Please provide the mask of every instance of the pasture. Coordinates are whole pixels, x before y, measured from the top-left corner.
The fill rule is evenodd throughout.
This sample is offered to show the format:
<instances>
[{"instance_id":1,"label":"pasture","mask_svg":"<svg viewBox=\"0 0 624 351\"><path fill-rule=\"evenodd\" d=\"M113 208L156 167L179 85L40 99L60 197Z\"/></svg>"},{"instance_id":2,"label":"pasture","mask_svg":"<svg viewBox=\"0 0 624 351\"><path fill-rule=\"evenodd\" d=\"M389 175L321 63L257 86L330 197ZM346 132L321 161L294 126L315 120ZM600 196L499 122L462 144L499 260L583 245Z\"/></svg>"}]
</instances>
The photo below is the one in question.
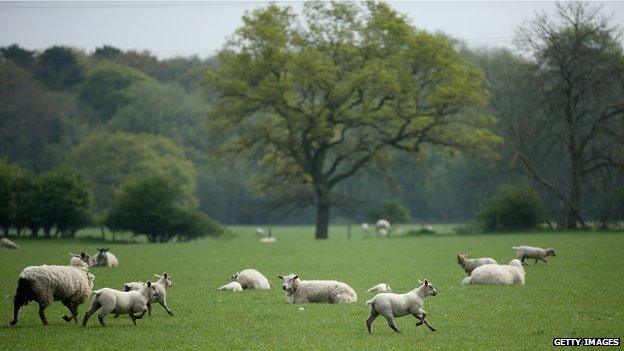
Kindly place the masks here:
<instances>
[{"instance_id":1,"label":"pasture","mask_svg":"<svg viewBox=\"0 0 624 351\"><path fill-rule=\"evenodd\" d=\"M152 348L157 349L269 349L298 350L347 349L360 350L449 349L544 349L551 346L553 337L621 337L624 329L624 233L531 233L460 236L451 234L412 237L362 238L359 228L353 227L353 238L347 239L345 226L333 226L328 241L314 241L312 226L272 227L278 241L273 244L259 244L252 227L232 227L233 237L188 243L153 244L141 243L102 243L92 239L64 240L19 240L21 251L0 250L0 350L84 350ZM66 310L59 301L46 310L50 326L41 326L35 302L21 309L18 326L7 327L12 315L12 299L20 271L28 265L69 263L67 252L86 251L92 255L99 246L107 246L119 258L120 264L116 269L93 268L96 289L106 287L121 288L126 281L153 279L153 273L169 272L174 279L173 286L167 293L167 299L176 316L170 318L159 305L135 327L126 315L114 320L109 314L107 327L102 328L93 317L86 328L61 320ZM468 252L473 257L490 256L502 263L510 260L515 254L510 246L524 244L555 248L558 256L549 258L550 266L540 263L527 266L526 286L460 286L465 274L456 262L456 254ZM365 321L369 312L367 288L381 282L389 282L394 292L405 292L418 286L417 278L428 278L438 289L439 295L425 301L428 320L439 329L434 334L423 326L417 328L411 315L396 320L403 333L395 334L380 317L374 322L372 335L366 332ZM287 305L277 274L298 273L302 279L336 279L350 284L358 294L358 303L346 305L307 304ZM214 289L227 282L230 274L247 267L257 268L274 283L271 291L219 292ZM88 307L84 303L79 312L80 321Z\"/></svg>"}]
</instances>

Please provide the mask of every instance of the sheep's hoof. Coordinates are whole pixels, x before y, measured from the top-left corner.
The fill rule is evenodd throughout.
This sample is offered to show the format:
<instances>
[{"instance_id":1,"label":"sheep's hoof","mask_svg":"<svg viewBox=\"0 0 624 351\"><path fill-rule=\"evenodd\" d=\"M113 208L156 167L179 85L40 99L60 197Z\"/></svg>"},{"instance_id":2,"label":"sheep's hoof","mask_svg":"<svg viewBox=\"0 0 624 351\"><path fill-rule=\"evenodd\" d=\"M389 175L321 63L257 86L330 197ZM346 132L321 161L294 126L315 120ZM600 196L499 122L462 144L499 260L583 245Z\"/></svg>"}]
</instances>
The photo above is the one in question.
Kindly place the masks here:
<instances>
[{"instance_id":1,"label":"sheep's hoof","mask_svg":"<svg viewBox=\"0 0 624 351\"><path fill-rule=\"evenodd\" d=\"M17 320L12 320L14 321L9 322L9 326L13 326L17 324Z\"/></svg>"}]
</instances>

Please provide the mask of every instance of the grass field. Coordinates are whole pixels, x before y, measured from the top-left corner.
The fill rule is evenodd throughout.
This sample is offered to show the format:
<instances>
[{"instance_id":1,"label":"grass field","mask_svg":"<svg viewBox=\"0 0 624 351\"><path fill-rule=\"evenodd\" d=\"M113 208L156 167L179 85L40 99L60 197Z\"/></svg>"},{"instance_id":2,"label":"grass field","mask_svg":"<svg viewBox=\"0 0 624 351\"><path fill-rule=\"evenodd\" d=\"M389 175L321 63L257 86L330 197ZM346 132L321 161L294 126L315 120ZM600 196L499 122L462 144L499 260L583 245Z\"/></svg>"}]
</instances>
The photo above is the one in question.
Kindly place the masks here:
<instances>
[{"instance_id":1,"label":"grass field","mask_svg":"<svg viewBox=\"0 0 624 351\"><path fill-rule=\"evenodd\" d=\"M144 318L136 328L127 316L108 320L109 325L103 329L93 317L86 329L61 320L67 310L57 301L46 312L51 325L42 327L35 302L21 309L18 326L6 327L12 316L12 302L17 276L25 266L43 264L68 264L68 253L83 250L93 253L102 243L90 239L37 241L21 240L22 251L0 250L0 350L87 350L148 348L159 350L203 349L364 350L465 349L545 349L551 347L553 337L624 337L624 233L532 233L464 236L448 235L363 239L356 227L350 240L346 238L346 227L332 227L328 241L314 241L312 227L272 227L278 239L276 244L259 244L251 227L233 227L233 237L192 243L150 244L144 243L106 244L119 259L121 265L115 269L96 268L92 270L96 277L95 287L120 287L127 281L151 279L153 273L166 271L174 277L174 284L167 294L168 302L177 315L170 318L160 306L154 306L153 316ZM506 263L515 253L510 247L517 244L555 247L557 254L548 265L527 266L526 286L460 286L464 274L456 262L456 253L467 252L474 256L489 256ZM424 306L429 315L428 320L439 329L435 334L424 327L415 327L415 318L407 316L396 320L403 333L396 334L388 328L383 317L375 322L372 335L367 334L364 322L368 315L366 288L381 282L388 282L397 293L417 287L417 278L429 278L439 291L438 296L428 298ZM277 274L298 273L302 279L336 279L349 283L358 292L358 303L346 305L307 304L287 305ZM226 282L230 273L251 266L264 273L278 287L268 291L219 292L214 289ZM81 305L80 320L88 306Z\"/></svg>"}]
</instances>

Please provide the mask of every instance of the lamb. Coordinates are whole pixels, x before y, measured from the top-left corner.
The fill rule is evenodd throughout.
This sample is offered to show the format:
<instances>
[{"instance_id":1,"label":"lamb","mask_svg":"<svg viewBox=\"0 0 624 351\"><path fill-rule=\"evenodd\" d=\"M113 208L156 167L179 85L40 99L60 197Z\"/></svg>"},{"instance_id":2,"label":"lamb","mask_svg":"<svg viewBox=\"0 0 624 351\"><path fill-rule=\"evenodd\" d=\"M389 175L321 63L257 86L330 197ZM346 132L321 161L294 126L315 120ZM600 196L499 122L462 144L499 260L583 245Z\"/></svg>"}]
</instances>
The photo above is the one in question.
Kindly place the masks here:
<instances>
[{"instance_id":1,"label":"lamb","mask_svg":"<svg viewBox=\"0 0 624 351\"><path fill-rule=\"evenodd\" d=\"M551 256L556 256L554 249L550 248L545 248L547 249L537 247L527 246L514 246L511 248L515 249L517 254L516 257L518 259L524 264L525 264L524 260L527 258L532 258L535 260L534 264L536 264L539 260L544 261L547 265L548 263L544 257Z\"/></svg>"},{"instance_id":2,"label":"lamb","mask_svg":"<svg viewBox=\"0 0 624 351\"><path fill-rule=\"evenodd\" d=\"M105 316L112 312L116 314L128 314L136 327L136 320L141 319L148 310L147 303L152 299L158 299L159 292L155 284L148 281L141 289L134 291L121 291L108 288L104 288L96 291L91 303L90 309L86 312L82 324L85 327L89 319L98 309L103 308L98 315L99 322L102 326L106 326ZM139 316L133 315L140 312Z\"/></svg>"},{"instance_id":3,"label":"lamb","mask_svg":"<svg viewBox=\"0 0 624 351\"><path fill-rule=\"evenodd\" d=\"M513 259L508 265L490 264L483 265L473 270L471 275L465 278L462 282L463 285L467 285L471 284L476 285L510 285L514 284L521 285L525 285L525 272L523 267L521 261L517 259Z\"/></svg>"},{"instance_id":4,"label":"lamb","mask_svg":"<svg viewBox=\"0 0 624 351\"><path fill-rule=\"evenodd\" d=\"M49 324L45 315L45 309L54 301L60 301L69 309L71 316L63 316L63 319L68 322L73 319L77 324L78 306L86 301L92 290L95 277L85 269L68 266L49 266L45 265L26 267L20 274L16 291L14 298L14 316L10 324L12 326L18 323L18 313L21 306L26 305L31 301L36 301L39 305L39 315L41 320L44 325Z\"/></svg>"},{"instance_id":5,"label":"lamb","mask_svg":"<svg viewBox=\"0 0 624 351\"><path fill-rule=\"evenodd\" d=\"M391 288L390 287L387 283L381 283L374 286L367 290L367 292L380 293L392 292Z\"/></svg>"},{"instance_id":6,"label":"lamb","mask_svg":"<svg viewBox=\"0 0 624 351\"><path fill-rule=\"evenodd\" d=\"M362 223L361 226L363 232L365 237L369 237L370 235L369 227L368 223Z\"/></svg>"},{"instance_id":7,"label":"lamb","mask_svg":"<svg viewBox=\"0 0 624 351\"><path fill-rule=\"evenodd\" d=\"M94 267L95 266L115 267L118 265L118 261L116 257L111 253L110 253L108 248L97 248L98 252L94 257L95 263Z\"/></svg>"},{"instance_id":8,"label":"lamb","mask_svg":"<svg viewBox=\"0 0 624 351\"><path fill-rule=\"evenodd\" d=\"M385 236L384 237L388 235L391 229L391 226L389 221L384 219L380 219L375 223L378 235L383 236Z\"/></svg>"},{"instance_id":9,"label":"lamb","mask_svg":"<svg viewBox=\"0 0 624 351\"><path fill-rule=\"evenodd\" d=\"M357 301L357 295L353 289L345 283L332 280L311 280L307 281L299 279L298 275L291 274L286 276L278 276L283 282L283 288L287 294L287 303L305 303L309 302L332 303L351 303Z\"/></svg>"},{"instance_id":10,"label":"lamb","mask_svg":"<svg viewBox=\"0 0 624 351\"><path fill-rule=\"evenodd\" d=\"M437 296L437 289L425 279L421 286L405 294L385 293L378 294L366 303L371 305L370 315L366 322L368 332L372 334L372 324L379 315L383 315L386 319L390 328L398 333L400 330L394 321L395 317L401 317L410 314L418 319L416 326L424 324L428 326L431 331L436 331L436 328L430 325L425 319L427 314L423 307L424 300L428 296Z\"/></svg>"},{"instance_id":11,"label":"lamb","mask_svg":"<svg viewBox=\"0 0 624 351\"><path fill-rule=\"evenodd\" d=\"M153 298L149 299L147 303L148 313L151 316L152 307L151 304L157 302L163 307L170 316L174 316L174 313L167 304L166 299L166 289L172 287L172 278L168 273L164 273L161 275L155 274L153 275L159 278L157 281L152 284L158 293ZM138 291L142 289L146 284L141 282L132 282L124 284L124 291Z\"/></svg>"},{"instance_id":12,"label":"lamb","mask_svg":"<svg viewBox=\"0 0 624 351\"><path fill-rule=\"evenodd\" d=\"M235 292L236 291L242 291L243 289L240 283L236 282L237 281L233 281L220 287L216 290L227 291L231 291Z\"/></svg>"},{"instance_id":13,"label":"lamb","mask_svg":"<svg viewBox=\"0 0 624 351\"><path fill-rule=\"evenodd\" d=\"M83 252L79 254L68 253L71 257L70 262L70 266L82 268L86 268L87 269L95 265L95 260L87 254Z\"/></svg>"},{"instance_id":14,"label":"lamb","mask_svg":"<svg viewBox=\"0 0 624 351\"><path fill-rule=\"evenodd\" d=\"M7 238L4 238L0 239L0 246L10 249L20 250L20 246L14 242Z\"/></svg>"},{"instance_id":15,"label":"lamb","mask_svg":"<svg viewBox=\"0 0 624 351\"><path fill-rule=\"evenodd\" d=\"M487 264L497 264L497 261L491 258L485 258L467 259L468 254L462 255L458 253L457 258L458 263L464 270L469 277L473 270L480 266Z\"/></svg>"},{"instance_id":16,"label":"lamb","mask_svg":"<svg viewBox=\"0 0 624 351\"><path fill-rule=\"evenodd\" d=\"M271 289L272 283L261 273L254 269L245 269L241 271L234 274L230 277L230 281L235 281L241 284L243 289L260 289L262 290L267 289Z\"/></svg>"}]
</instances>

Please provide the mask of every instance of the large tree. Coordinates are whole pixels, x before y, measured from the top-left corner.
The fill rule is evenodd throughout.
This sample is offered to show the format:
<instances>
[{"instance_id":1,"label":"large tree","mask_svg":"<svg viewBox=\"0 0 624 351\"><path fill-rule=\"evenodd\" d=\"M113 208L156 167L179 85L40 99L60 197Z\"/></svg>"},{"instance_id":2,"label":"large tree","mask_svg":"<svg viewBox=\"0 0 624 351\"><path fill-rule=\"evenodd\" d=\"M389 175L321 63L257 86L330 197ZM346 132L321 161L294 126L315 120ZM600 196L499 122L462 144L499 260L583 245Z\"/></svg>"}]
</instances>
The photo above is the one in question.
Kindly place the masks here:
<instances>
[{"instance_id":1,"label":"large tree","mask_svg":"<svg viewBox=\"0 0 624 351\"><path fill-rule=\"evenodd\" d=\"M209 119L210 128L226 138L224 150L245 154L257 161L260 172L259 183L262 188L285 196L289 201L316 205L316 239L327 238L333 188L371 164L388 162L394 150L417 152L427 144L455 148L482 148L499 139L485 128L492 118L478 114L471 108L484 104L487 96L482 87L483 78L480 70L464 61L445 37L418 30L386 4L369 2L365 4L310 2L305 4L301 20L289 8L272 5L243 16L243 24L218 56L218 68L207 75L208 92L217 100Z\"/></svg>"}]
</instances>

